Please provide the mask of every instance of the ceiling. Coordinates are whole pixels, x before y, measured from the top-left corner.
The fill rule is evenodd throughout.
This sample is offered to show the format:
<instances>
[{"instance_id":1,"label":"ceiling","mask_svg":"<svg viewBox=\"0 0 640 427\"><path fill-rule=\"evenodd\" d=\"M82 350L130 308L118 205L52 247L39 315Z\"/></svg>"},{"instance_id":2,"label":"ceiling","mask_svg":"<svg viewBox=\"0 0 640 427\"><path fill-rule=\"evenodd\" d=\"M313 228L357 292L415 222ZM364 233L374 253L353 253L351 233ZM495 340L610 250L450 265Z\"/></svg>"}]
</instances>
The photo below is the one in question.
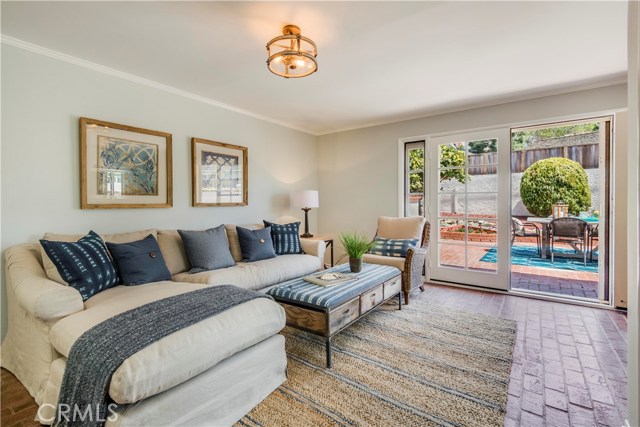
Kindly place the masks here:
<instances>
[{"instance_id":1,"label":"ceiling","mask_svg":"<svg viewBox=\"0 0 640 427\"><path fill-rule=\"evenodd\" d=\"M4 35L166 85L315 135L543 95L579 88L601 86L624 81L627 68L626 2L205 2L1 2L1 28ZM286 80L267 71L265 43L281 33L282 25L291 23L300 26L303 34L317 42L319 71L307 78Z\"/></svg>"}]
</instances>

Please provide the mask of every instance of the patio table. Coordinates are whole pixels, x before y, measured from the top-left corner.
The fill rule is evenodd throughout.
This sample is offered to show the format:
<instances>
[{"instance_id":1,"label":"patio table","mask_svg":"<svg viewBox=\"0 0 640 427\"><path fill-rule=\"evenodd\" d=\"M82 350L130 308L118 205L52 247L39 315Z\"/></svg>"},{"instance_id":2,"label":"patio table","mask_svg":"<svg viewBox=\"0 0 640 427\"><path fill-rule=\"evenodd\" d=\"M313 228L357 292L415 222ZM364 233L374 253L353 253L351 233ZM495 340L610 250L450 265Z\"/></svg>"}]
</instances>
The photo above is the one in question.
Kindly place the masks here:
<instances>
[{"instance_id":1,"label":"patio table","mask_svg":"<svg viewBox=\"0 0 640 427\"><path fill-rule=\"evenodd\" d=\"M542 258L548 258L547 250L549 246L549 224L555 218L549 217L528 217L526 222L538 223L542 224L542 233L541 246ZM575 217L575 218L583 220L587 223L590 229L597 227L599 224L600 218L596 217Z\"/></svg>"}]
</instances>

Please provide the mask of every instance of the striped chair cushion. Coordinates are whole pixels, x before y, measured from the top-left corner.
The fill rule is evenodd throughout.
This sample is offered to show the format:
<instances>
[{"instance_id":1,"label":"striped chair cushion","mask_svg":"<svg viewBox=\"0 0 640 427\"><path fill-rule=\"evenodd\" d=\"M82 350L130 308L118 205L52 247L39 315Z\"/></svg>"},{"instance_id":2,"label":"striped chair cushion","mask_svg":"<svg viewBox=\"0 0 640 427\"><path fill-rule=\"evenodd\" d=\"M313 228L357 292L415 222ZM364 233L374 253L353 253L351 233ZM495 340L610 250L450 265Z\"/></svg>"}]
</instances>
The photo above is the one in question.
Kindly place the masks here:
<instances>
[{"instance_id":1,"label":"striped chair cushion","mask_svg":"<svg viewBox=\"0 0 640 427\"><path fill-rule=\"evenodd\" d=\"M369 253L376 255L394 257L406 257L409 248L417 246L418 242L418 239L387 239L379 237L376 237L373 243L373 245Z\"/></svg>"},{"instance_id":2,"label":"striped chair cushion","mask_svg":"<svg viewBox=\"0 0 640 427\"><path fill-rule=\"evenodd\" d=\"M299 254L303 253L301 247L299 233L300 222L295 222L287 224L277 224L264 220L265 227L271 227L271 235L276 255Z\"/></svg>"}]
</instances>

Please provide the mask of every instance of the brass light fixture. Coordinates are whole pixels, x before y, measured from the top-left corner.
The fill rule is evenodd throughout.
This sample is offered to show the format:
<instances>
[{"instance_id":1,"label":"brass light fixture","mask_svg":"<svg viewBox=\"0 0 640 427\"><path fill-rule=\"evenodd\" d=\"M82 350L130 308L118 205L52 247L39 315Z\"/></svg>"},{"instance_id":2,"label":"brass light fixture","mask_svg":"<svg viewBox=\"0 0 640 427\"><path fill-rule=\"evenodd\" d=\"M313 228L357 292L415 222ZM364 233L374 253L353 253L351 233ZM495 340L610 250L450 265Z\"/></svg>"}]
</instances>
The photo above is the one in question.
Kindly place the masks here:
<instances>
[{"instance_id":1,"label":"brass light fixture","mask_svg":"<svg viewBox=\"0 0 640 427\"><path fill-rule=\"evenodd\" d=\"M298 78L307 76L317 71L317 48L314 42L310 39L301 35L300 28L295 25L287 25L283 27L283 35L274 38L268 43L266 47L268 55L267 64L270 71L279 76L286 78Z\"/></svg>"}]
</instances>

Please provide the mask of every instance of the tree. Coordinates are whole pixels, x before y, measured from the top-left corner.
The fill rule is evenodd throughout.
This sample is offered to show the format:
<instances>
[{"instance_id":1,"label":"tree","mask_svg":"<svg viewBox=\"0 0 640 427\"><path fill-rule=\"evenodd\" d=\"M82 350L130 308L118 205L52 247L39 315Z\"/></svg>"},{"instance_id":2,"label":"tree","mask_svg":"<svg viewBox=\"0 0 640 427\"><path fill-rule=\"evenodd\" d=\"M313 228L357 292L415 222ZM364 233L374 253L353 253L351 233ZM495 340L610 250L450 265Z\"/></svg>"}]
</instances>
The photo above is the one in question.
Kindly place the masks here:
<instances>
[{"instance_id":1,"label":"tree","mask_svg":"<svg viewBox=\"0 0 640 427\"><path fill-rule=\"evenodd\" d=\"M424 149L413 149L409 151L409 181L410 193L423 193L424 189L424 172L425 158L424 153Z\"/></svg>"},{"instance_id":2,"label":"tree","mask_svg":"<svg viewBox=\"0 0 640 427\"><path fill-rule=\"evenodd\" d=\"M570 213L577 216L580 211L585 211L591 207L591 193L587 174L579 163L568 159L555 157L537 161L525 170L521 180L520 193L522 201L531 214L544 218L552 213L552 205L560 201L568 204Z\"/></svg>"},{"instance_id":3,"label":"tree","mask_svg":"<svg viewBox=\"0 0 640 427\"><path fill-rule=\"evenodd\" d=\"M479 154L491 152L497 152L497 142L494 138L489 140L472 141L468 143L468 151L473 154Z\"/></svg>"},{"instance_id":4,"label":"tree","mask_svg":"<svg viewBox=\"0 0 640 427\"><path fill-rule=\"evenodd\" d=\"M453 145L440 145L440 167L443 168L458 167L465 166L465 151L458 146L451 144ZM440 182L454 179L458 181L459 183L464 184L469 178L464 168L459 169L441 169L440 174Z\"/></svg>"},{"instance_id":5,"label":"tree","mask_svg":"<svg viewBox=\"0 0 640 427\"><path fill-rule=\"evenodd\" d=\"M411 194L424 192L424 176L425 156L424 149L414 149L409 151L409 190ZM442 145L440 148L440 167L445 168L465 166L465 151L458 146L450 145ZM464 169L445 169L440 171L440 182L448 180L454 179L461 183L465 183L470 178L466 173ZM493 141L495 147L495 140L491 140L487 140L488 145Z\"/></svg>"}]
</instances>

